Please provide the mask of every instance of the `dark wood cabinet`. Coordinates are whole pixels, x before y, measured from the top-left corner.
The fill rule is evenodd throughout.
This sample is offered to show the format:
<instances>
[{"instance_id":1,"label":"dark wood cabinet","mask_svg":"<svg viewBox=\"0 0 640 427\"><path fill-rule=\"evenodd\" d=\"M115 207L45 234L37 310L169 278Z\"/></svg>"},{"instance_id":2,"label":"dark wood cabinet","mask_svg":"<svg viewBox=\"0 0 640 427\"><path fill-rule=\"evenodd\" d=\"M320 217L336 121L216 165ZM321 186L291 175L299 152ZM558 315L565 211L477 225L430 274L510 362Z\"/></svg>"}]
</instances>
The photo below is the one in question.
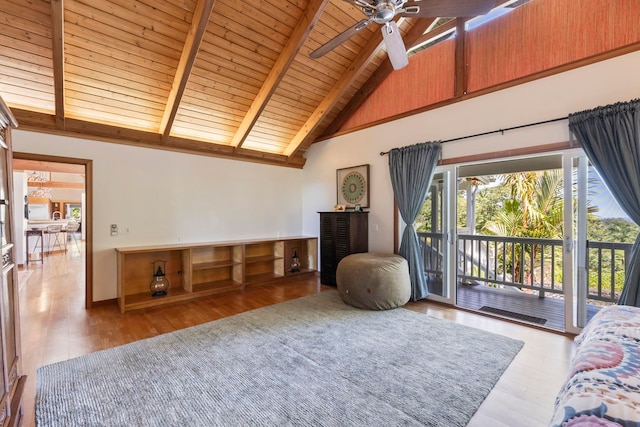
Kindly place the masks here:
<instances>
[{"instance_id":1,"label":"dark wood cabinet","mask_svg":"<svg viewBox=\"0 0 640 427\"><path fill-rule=\"evenodd\" d=\"M368 212L348 212L320 212L320 272L322 284L336 285L336 270L340 260L350 254L368 252Z\"/></svg>"},{"instance_id":2,"label":"dark wood cabinet","mask_svg":"<svg viewBox=\"0 0 640 427\"><path fill-rule=\"evenodd\" d=\"M0 245L2 257L2 273L0 277L0 334L1 338L0 355L2 374L0 378L0 426L14 426L20 423L22 412L22 398L26 377L21 375L20 331L19 322L17 269L15 264L14 249L15 230L13 224L13 211L11 204L13 194L12 177L12 157L10 133L11 128L18 126L10 111L0 97Z\"/></svg>"}]
</instances>

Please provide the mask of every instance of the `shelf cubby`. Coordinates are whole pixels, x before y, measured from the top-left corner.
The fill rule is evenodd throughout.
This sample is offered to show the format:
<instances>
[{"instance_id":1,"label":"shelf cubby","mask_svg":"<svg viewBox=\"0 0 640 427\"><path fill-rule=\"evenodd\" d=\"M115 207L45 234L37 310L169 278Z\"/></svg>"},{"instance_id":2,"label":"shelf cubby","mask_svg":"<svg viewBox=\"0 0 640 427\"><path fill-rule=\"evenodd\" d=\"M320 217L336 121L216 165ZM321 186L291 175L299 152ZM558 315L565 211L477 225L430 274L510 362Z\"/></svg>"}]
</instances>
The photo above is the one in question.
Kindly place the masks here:
<instances>
[{"instance_id":1,"label":"shelf cubby","mask_svg":"<svg viewBox=\"0 0 640 427\"><path fill-rule=\"evenodd\" d=\"M141 308L155 305L161 297L164 301L176 301L184 299L189 293L189 275L186 270L188 265L188 251L180 249L165 249L156 251L148 251L144 250L133 253L127 254L125 262L119 258L118 267L118 275L126 285L118 288L118 299L126 301L130 307ZM166 262L163 268L170 285L166 296L160 297L152 297L150 290L150 285L154 272L153 263L160 260Z\"/></svg>"},{"instance_id":2,"label":"shelf cubby","mask_svg":"<svg viewBox=\"0 0 640 427\"><path fill-rule=\"evenodd\" d=\"M307 272L317 271L318 247L318 243L317 239L292 239L284 241L285 276L287 276ZM300 272L291 272L291 262L295 253L296 255L297 253L300 264Z\"/></svg>"},{"instance_id":3,"label":"shelf cubby","mask_svg":"<svg viewBox=\"0 0 640 427\"><path fill-rule=\"evenodd\" d=\"M242 257L243 249L241 245L225 245L221 246L208 246L196 247L191 249L191 261L192 273L191 271L192 292L203 292L224 291L236 288L241 288L242 284Z\"/></svg>"}]
</instances>

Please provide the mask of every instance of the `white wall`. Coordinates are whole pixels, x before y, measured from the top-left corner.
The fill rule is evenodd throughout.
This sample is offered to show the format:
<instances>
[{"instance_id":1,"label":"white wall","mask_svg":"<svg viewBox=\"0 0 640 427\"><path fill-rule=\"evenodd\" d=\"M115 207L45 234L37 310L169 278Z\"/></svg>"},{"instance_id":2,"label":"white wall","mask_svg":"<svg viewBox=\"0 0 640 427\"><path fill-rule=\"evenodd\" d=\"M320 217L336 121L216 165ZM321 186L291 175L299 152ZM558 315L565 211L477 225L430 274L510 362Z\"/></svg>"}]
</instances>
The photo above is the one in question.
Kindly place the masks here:
<instances>
[{"instance_id":1,"label":"white wall","mask_svg":"<svg viewBox=\"0 0 640 427\"><path fill-rule=\"evenodd\" d=\"M304 234L319 235L319 220L317 212L331 210L336 201L336 169L370 163L371 186L369 224L369 251L393 252L393 197L388 171L388 157L379 155L380 151L427 141L444 140L567 116L571 113L621 101L627 101L640 97L640 51L626 55L423 113L314 144L307 152L307 162L304 169L303 226ZM443 159L560 142L569 140L567 120L503 133L443 144Z\"/></svg>"},{"instance_id":2,"label":"white wall","mask_svg":"<svg viewBox=\"0 0 640 427\"><path fill-rule=\"evenodd\" d=\"M302 235L302 170L150 149L15 130L12 138L14 151L93 160L93 182L94 302L117 297L115 247L187 242L198 242ZM115 237L110 236L110 224L118 224L121 231L130 230Z\"/></svg>"},{"instance_id":3,"label":"white wall","mask_svg":"<svg viewBox=\"0 0 640 427\"><path fill-rule=\"evenodd\" d=\"M51 188L51 201L74 201L81 202L84 190L80 189L64 188ZM82 175L73 173L63 173L51 172L51 181L74 183L84 184L84 178Z\"/></svg>"}]
</instances>

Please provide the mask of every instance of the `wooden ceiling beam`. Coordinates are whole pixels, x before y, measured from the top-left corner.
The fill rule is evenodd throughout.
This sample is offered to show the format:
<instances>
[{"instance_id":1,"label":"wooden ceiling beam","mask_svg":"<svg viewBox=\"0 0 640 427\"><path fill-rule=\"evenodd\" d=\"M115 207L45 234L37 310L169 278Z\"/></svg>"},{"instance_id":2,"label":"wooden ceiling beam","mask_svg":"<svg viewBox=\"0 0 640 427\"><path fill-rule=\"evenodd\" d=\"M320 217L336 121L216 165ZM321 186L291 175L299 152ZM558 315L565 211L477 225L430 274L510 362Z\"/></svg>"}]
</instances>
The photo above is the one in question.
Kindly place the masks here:
<instances>
[{"instance_id":1,"label":"wooden ceiling beam","mask_svg":"<svg viewBox=\"0 0 640 427\"><path fill-rule=\"evenodd\" d=\"M64 0L51 0L52 42L53 72L54 82L55 116L56 127L59 129L64 129L65 123L65 85L64 62Z\"/></svg>"},{"instance_id":2,"label":"wooden ceiling beam","mask_svg":"<svg viewBox=\"0 0 640 427\"><path fill-rule=\"evenodd\" d=\"M454 71L454 96L458 97L467 93L467 85L466 48L465 50L466 41L465 18L456 18L455 60Z\"/></svg>"},{"instance_id":3,"label":"wooden ceiling beam","mask_svg":"<svg viewBox=\"0 0 640 427\"><path fill-rule=\"evenodd\" d=\"M18 159L14 158L12 163L14 171L23 171L28 170L48 172L64 173L85 174L85 166L80 164L71 164L50 162L46 161L34 160Z\"/></svg>"},{"instance_id":4,"label":"wooden ceiling beam","mask_svg":"<svg viewBox=\"0 0 640 427\"><path fill-rule=\"evenodd\" d=\"M21 130L28 129L55 133L56 130L55 115L46 114L14 107L11 110L13 114L20 126L19 126Z\"/></svg>"},{"instance_id":5,"label":"wooden ceiling beam","mask_svg":"<svg viewBox=\"0 0 640 427\"><path fill-rule=\"evenodd\" d=\"M346 106L340 112L324 131L320 139L323 139L338 132L344 124L383 81L393 72L393 68L388 60L381 62L381 64L362 87L356 93ZM408 49L414 45L416 40L419 39L435 20L435 19L416 19L414 24L403 37L404 42Z\"/></svg>"},{"instance_id":6,"label":"wooden ceiling beam","mask_svg":"<svg viewBox=\"0 0 640 427\"><path fill-rule=\"evenodd\" d=\"M291 64L307 39L310 33L321 16L330 0L312 0L308 5L297 25L279 56L249 109L245 115L239 127L235 133L232 139L231 145L235 147L240 148L246 139L255 123L271 98L271 97L286 74Z\"/></svg>"},{"instance_id":7,"label":"wooden ceiling beam","mask_svg":"<svg viewBox=\"0 0 640 427\"><path fill-rule=\"evenodd\" d=\"M294 156L310 145L313 141L310 137L311 133L316 129L323 119L337 103L353 82L369 63L383 45L383 38L381 32L377 31L369 40L360 53L346 70L342 76L324 98L292 140L283 153L288 156Z\"/></svg>"},{"instance_id":8,"label":"wooden ceiling beam","mask_svg":"<svg viewBox=\"0 0 640 427\"><path fill-rule=\"evenodd\" d=\"M54 188L75 189L79 189L84 190L85 186L83 182L72 182L50 181L46 181L42 182L27 182L27 187L44 188Z\"/></svg>"},{"instance_id":9,"label":"wooden ceiling beam","mask_svg":"<svg viewBox=\"0 0 640 427\"><path fill-rule=\"evenodd\" d=\"M198 52L204 36L215 2L215 0L199 0L196 4L190 28L188 32L171 88L165 107L163 116L160 123L159 132L162 136L162 141L166 141L169 135L178 110Z\"/></svg>"},{"instance_id":10,"label":"wooden ceiling beam","mask_svg":"<svg viewBox=\"0 0 640 427\"><path fill-rule=\"evenodd\" d=\"M13 108L12 112L22 130L61 135L147 148L201 155L273 165L297 168L302 168L307 160L301 156L289 156L244 149L238 150L230 146L169 136L165 141L161 134L67 118L64 131L55 127L55 116L47 114Z\"/></svg>"}]
</instances>

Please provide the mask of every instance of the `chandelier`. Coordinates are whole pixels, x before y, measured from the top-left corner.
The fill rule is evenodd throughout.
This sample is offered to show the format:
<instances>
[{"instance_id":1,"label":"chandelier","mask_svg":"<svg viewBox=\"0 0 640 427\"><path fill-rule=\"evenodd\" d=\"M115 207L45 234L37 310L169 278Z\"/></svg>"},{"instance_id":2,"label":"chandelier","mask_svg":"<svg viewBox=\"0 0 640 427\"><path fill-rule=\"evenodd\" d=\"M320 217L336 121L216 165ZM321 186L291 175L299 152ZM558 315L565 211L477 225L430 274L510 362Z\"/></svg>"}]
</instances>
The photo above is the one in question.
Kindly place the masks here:
<instances>
[{"instance_id":1,"label":"chandelier","mask_svg":"<svg viewBox=\"0 0 640 427\"><path fill-rule=\"evenodd\" d=\"M46 188L40 187L36 189L29 192L28 197L39 198L48 198L50 199L52 195L52 190L49 188Z\"/></svg>"},{"instance_id":2,"label":"chandelier","mask_svg":"<svg viewBox=\"0 0 640 427\"><path fill-rule=\"evenodd\" d=\"M46 182L49 180L42 176L41 176L39 172L33 171L27 177L27 182Z\"/></svg>"},{"instance_id":3,"label":"chandelier","mask_svg":"<svg viewBox=\"0 0 640 427\"><path fill-rule=\"evenodd\" d=\"M28 193L28 197L41 198L51 198L52 192L51 188L40 187L34 190L33 190ZM50 180L39 174L39 172L34 171L27 176L27 182L42 183L48 182Z\"/></svg>"}]
</instances>

